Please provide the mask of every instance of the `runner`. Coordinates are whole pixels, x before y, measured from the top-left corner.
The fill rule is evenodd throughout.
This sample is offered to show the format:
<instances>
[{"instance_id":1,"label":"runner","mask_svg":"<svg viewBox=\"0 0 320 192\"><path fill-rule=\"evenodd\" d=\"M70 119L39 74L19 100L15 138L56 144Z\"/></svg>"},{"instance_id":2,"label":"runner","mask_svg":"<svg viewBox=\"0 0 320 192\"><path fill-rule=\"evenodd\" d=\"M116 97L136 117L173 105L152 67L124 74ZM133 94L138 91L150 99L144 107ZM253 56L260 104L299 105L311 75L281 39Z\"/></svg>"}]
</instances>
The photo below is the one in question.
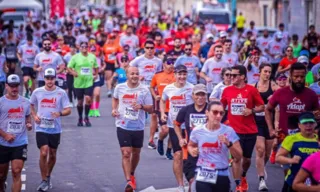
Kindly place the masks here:
<instances>
[{"instance_id":1,"label":"runner","mask_svg":"<svg viewBox=\"0 0 320 192\"><path fill-rule=\"evenodd\" d=\"M300 63L296 63L291 65L290 72L290 85L280 89L275 92L269 101L265 111L265 118L269 129L270 137L277 136L278 138L278 143L280 144L286 136L299 132L298 123L298 116L301 112L306 111L314 111L319 109L318 97L315 92L305 86L306 67ZM274 109L279 105L279 123L276 123L277 129L274 129L273 114ZM285 176L289 168L288 165L283 166Z\"/></svg>"},{"instance_id":2,"label":"runner","mask_svg":"<svg viewBox=\"0 0 320 192\"><path fill-rule=\"evenodd\" d=\"M234 130L230 127L220 123L224 115L224 105L218 101L214 101L209 103L205 113L208 123L197 126L191 133L188 149L190 155L194 157L199 156L197 163L196 184L196 190L200 192L218 191L225 192L230 191L230 185L228 165L229 150L234 158L241 159L242 153L238 137Z\"/></svg>"},{"instance_id":3,"label":"runner","mask_svg":"<svg viewBox=\"0 0 320 192\"><path fill-rule=\"evenodd\" d=\"M291 46L287 46L289 47L286 47L285 51L286 57L283 58L280 62L279 66L277 70L278 73L281 73L288 72L292 64L297 62L297 59L293 57L293 48Z\"/></svg>"},{"instance_id":4,"label":"runner","mask_svg":"<svg viewBox=\"0 0 320 192\"><path fill-rule=\"evenodd\" d=\"M258 128L258 134L256 144L256 163L257 171L259 178L259 191L267 191L268 189L265 181L267 176L266 173L265 166L270 156L273 142L273 138L271 137L269 133L267 124L265 120L265 111L259 113L255 113L255 121ZM278 88L276 84L270 79L272 67L270 64L263 64L259 66L259 71L260 75L259 80L254 86L257 88L263 100L265 105L267 104L269 99L271 98L274 91Z\"/></svg>"},{"instance_id":5,"label":"runner","mask_svg":"<svg viewBox=\"0 0 320 192\"><path fill-rule=\"evenodd\" d=\"M123 34L120 38L120 42L119 42L121 47L124 47L126 44L130 46L130 50L129 53L134 57L136 57L136 51L139 47L139 41L138 37L134 34L133 35L133 31L134 27L132 25L128 25L126 30L125 34Z\"/></svg>"},{"instance_id":6,"label":"runner","mask_svg":"<svg viewBox=\"0 0 320 192\"><path fill-rule=\"evenodd\" d=\"M73 85L74 81L73 75L67 70L66 78L67 86L67 91L69 100L72 107L76 107L76 105L74 101L76 97ZM70 52L66 54L63 58L67 66L70 61L72 57L72 56L76 55L77 49L75 44L71 45L70 46Z\"/></svg>"},{"instance_id":7,"label":"runner","mask_svg":"<svg viewBox=\"0 0 320 192\"><path fill-rule=\"evenodd\" d=\"M6 64L6 61L5 57L2 53L2 49L0 49L0 96L1 98L4 94L5 88L6 78L6 74L7 74L9 69L8 68Z\"/></svg>"},{"instance_id":8,"label":"runner","mask_svg":"<svg viewBox=\"0 0 320 192\"><path fill-rule=\"evenodd\" d=\"M315 152L319 151L319 146L318 139L314 132L316 126L316 122L314 114L310 112L304 112L299 115L299 119L298 126L300 130L300 133L293 134L286 137L282 143L277 153L276 158L276 162L283 165L286 164L290 164L290 170L287 175L285 179L284 185L281 192L295 192L292 187L293 181L301 166L308 156ZM310 182L310 179L308 179L304 182Z\"/></svg>"},{"instance_id":9,"label":"runner","mask_svg":"<svg viewBox=\"0 0 320 192\"><path fill-rule=\"evenodd\" d=\"M248 84L254 84L258 82L259 81L260 73L259 75L260 62L259 64L260 56L260 52L257 50L252 50L250 53L248 58L244 64L244 65L247 69L247 78Z\"/></svg>"},{"instance_id":10,"label":"runner","mask_svg":"<svg viewBox=\"0 0 320 192\"><path fill-rule=\"evenodd\" d=\"M173 169L175 176L179 186L178 189L179 192L184 192L183 173L183 164L182 153L178 138L174 130L174 122L181 108L193 103L192 94L192 90L194 86L186 81L187 75L187 69L185 65L180 65L174 68L175 76L176 81L173 83L166 86L163 91L162 98L160 104L161 120L168 123L166 124L169 128L169 136L171 141L174 154ZM169 102L169 111L167 116L166 113L166 103L167 99ZM185 125L182 125L181 128L185 130Z\"/></svg>"},{"instance_id":11,"label":"runner","mask_svg":"<svg viewBox=\"0 0 320 192\"><path fill-rule=\"evenodd\" d=\"M42 42L42 44L44 51L41 52L36 55L34 62L35 62L33 67L34 71L38 72L38 78L37 76L38 83L38 87L41 87L45 85L44 76L44 71L49 68L52 68L58 71L55 72L58 74L64 71L65 67L65 65L60 55L57 53L51 50L51 41L48 39L44 39Z\"/></svg>"},{"instance_id":12,"label":"runner","mask_svg":"<svg viewBox=\"0 0 320 192\"><path fill-rule=\"evenodd\" d=\"M159 123L159 124L161 128L157 145L157 151L162 157L164 154L163 141L167 136L169 132L169 129L166 121L162 121L161 118L161 114L159 106L160 106L160 102L164 88L168 85L175 82L174 71L174 62L173 58L170 58L164 57L163 62L163 71L156 73L153 77L151 82L150 91L153 97L154 101L154 113L156 113L158 117ZM168 139L168 143L167 147L166 156L167 159L172 160L173 158L172 153L171 155L172 145L170 139ZM169 103L167 100L166 104L165 113L168 114L169 108Z\"/></svg>"},{"instance_id":13,"label":"runner","mask_svg":"<svg viewBox=\"0 0 320 192\"><path fill-rule=\"evenodd\" d=\"M192 84L194 85L197 84L199 75L199 71L201 68L202 67L199 59L197 56L192 55L192 47L193 47L192 43L188 42L186 42L184 50L185 54L179 57L178 58L175 63L174 65L175 67L179 65L184 65L187 67L188 71L187 81Z\"/></svg>"},{"instance_id":14,"label":"runner","mask_svg":"<svg viewBox=\"0 0 320 192\"><path fill-rule=\"evenodd\" d=\"M225 42L223 46L223 51L222 60L230 64L228 65L231 67L232 67L238 64L239 60L238 55L237 53L231 51L232 45L233 44L231 39L227 39L226 41L225 39Z\"/></svg>"},{"instance_id":15,"label":"runner","mask_svg":"<svg viewBox=\"0 0 320 192\"><path fill-rule=\"evenodd\" d=\"M198 84L194 86L192 93L192 97L195 103L182 108L179 112L176 119L174 128L177 136L179 140L180 147L182 148L183 156L183 171L185 176L189 183L189 192L195 192L195 183L194 181L195 171L197 167L197 163L198 157L194 157L189 154L187 150L187 144L190 139L191 132L195 127L201 126L205 124L207 120L205 113L207 106L206 100L207 94L206 86L202 84ZM185 129L182 133L181 125L185 123Z\"/></svg>"},{"instance_id":16,"label":"runner","mask_svg":"<svg viewBox=\"0 0 320 192\"><path fill-rule=\"evenodd\" d=\"M245 83L247 76L246 77L247 72L245 67L240 65L232 67L231 75L232 81L233 86L230 86L224 89L221 100L222 104L223 102L224 107L228 106L228 118L230 125L235 131L238 135L240 139L240 142L243 153L241 159L234 158L232 167L233 173L233 178L235 179L236 187L236 192L248 191L249 188L246 177L246 174L250 167L251 163L251 159L254 148L256 142L258 130L254 118L254 113L264 112L264 103L257 89L252 86Z\"/></svg>"},{"instance_id":17,"label":"runner","mask_svg":"<svg viewBox=\"0 0 320 192\"><path fill-rule=\"evenodd\" d=\"M116 69L113 75L112 87L114 88L117 84L123 83L127 81L126 70L128 69L129 65L129 60L128 56L124 55L121 58L121 63L122 63L120 68Z\"/></svg>"},{"instance_id":18,"label":"runner","mask_svg":"<svg viewBox=\"0 0 320 192\"><path fill-rule=\"evenodd\" d=\"M26 91L25 93L25 97L29 99L29 94L31 95L35 88L35 83L36 73L33 69L34 64L36 55L40 52L39 47L34 44L33 43L33 39L32 35L29 34L27 37L27 43L19 47L18 52L18 57L19 61L21 64L21 69L23 73L23 77L24 87ZM30 89L29 88L29 83L30 79L32 81L32 85Z\"/></svg>"},{"instance_id":19,"label":"runner","mask_svg":"<svg viewBox=\"0 0 320 192\"><path fill-rule=\"evenodd\" d=\"M176 59L185 53L184 52L184 51L182 47L182 42L181 42L182 40L178 38L175 38L174 41L174 47L171 51L170 50L167 54L175 59Z\"/></svg>"},{"instance_id":20,"label":"runner","mask_svg":"<svg viewBox=\"0 0 320 192\"><path fill-rule=\"evenodd\" d=\"M226 62L222 60L223 47L221 45L217 45L214 50L214 56L206 61L203 66L200 73L200 77L204 78L205 79L207 83L207 87L208 93L211 93L213 89L216 85L222 81L222 79L220 75L223 68L228 67L229 67L229 63Z\"/></svg>"},{"instance_id":21,"label":"runner","mask_svg":"<svg viewBox=\"0 0 320 192\"><path fill-rule=\"evenodd\" d=\"M125 192L133 192L136 188L136 180L134 174L139 162L141 149L143 146L144 131L145 123L145 112L152 112L152 98L149 90L146 86L139 82L139 72L138 68L134 67L129 67L127 70L127 75L128 79L126 83L118 84L115 89L114 94L112 101L112 116L116 118L115 123L117 130L117 135L122 155L122 163L123 169L127 183L125 187Z\"/></svg>"},{"instance_id":22,"label":"runner","mask_svg":"<svg viewBox=\"0 0 320 192\"><path fill-rule=\"evenodd\" d=\"M133 60L130 62L130 66L133 66L138 68L139 69L140 79L141 83L149 87L152 79L156 72L158 72L162 70L162 60L154 56L155 50L155 45L153 41L146 41L144 45L144 48L145 54L142 55L137 57ZM148 148L152 149L156 149L156 145L155 145L153 140L157 127L157 115L154 113L151 114L150 131L150 135L149 139Z\"/></svg>"},{"instance_id":23,"label":"runner","mask_svg":"<svg viewBox=\"0 0 320 192\"><path fill-rule=\"evenodd\" d=\"M218 100L219 102L221 99L221 98L223 91L226 87L231 85L231 68L227 67L225 68L223 68L221 73L221 77L223 81L218 84L214 87L212 92L209 98L210 101Z\"/></svg>"},{"instance_id":24,"label":"runner","mask_svg":"<svg viewBox=\"0 0 320 192\"><path fill-rule=\"evenodd\" d=\"M28 140L27 129L29 132L32 128L30 112L30 103L25 97L19 96L20 80L18 75L13 74L8 76L6 84L6 94L0 98L0 114L1 112L0 121L0 187L0 191L2 192L6 191L6 186L5 182L7 178L9 168L9 164L11 164L11 172L13 181L12 183L11 190L14 192L20 192L22 186L21 177L21 173L24 166L24 163L27 159L27 150Z\"/></svg>"},{"instance_id":25,"label":"runner","mask_svg":"<svg viewBox=\"0 0 320 192\"><path fill-rule=\"evenodd\" d=\"M269 56L270 58L270 62L272 65L272 71L271 78L273 79L275 76L280 62L284 54L284 52L286 45L282 40L284 37L282 33L281 32L277 32L275 35L275 38L271 41L269 42L268 47L265 51Z\"/></svg>"},{"instance_id":26,"label":"runner","mask_svg":"<svg viewBox=\"0 0 320 192\"><path fill-rule=\"evenodd\" d=\"M93 88L94 77L98 74L98 67L96 56L88 52L88 43L83 41L80 45L81 52L73 56L68 64L68 72L74 76L74 88L76 96L78 101L77 105L77 109L79 116L79 120L77 126L83 126L83 104L85 104L85 115L84 122L87 127L92 126L89 120L89 116L90 106L92 102Z\"/></svg>"}]
</instances>

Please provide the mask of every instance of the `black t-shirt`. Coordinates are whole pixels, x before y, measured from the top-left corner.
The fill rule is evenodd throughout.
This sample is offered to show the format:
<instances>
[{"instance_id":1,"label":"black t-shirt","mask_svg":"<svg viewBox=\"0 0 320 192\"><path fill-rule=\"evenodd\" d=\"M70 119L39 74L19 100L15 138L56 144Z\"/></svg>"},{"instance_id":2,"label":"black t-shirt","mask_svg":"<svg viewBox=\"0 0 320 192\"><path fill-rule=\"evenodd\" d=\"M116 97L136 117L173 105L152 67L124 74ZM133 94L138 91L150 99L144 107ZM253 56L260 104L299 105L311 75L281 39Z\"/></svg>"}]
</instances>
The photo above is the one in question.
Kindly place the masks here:
<instances>
[{"instance_id":1,"label":"black t-shirt","mask_svg":"<svg viewBox=\"0 0 320 192\"><path fill-rule=\"evenodd\" d=\"M199 125L205 124L207 120L207 118L205 114L205 111L207 107L207 103L203 110L199 112L195 109L195 104L192 104L182 108L179 112L176 118L176 122L180 124L186 123L185 124L188 136L188 140L189 140L190 134L193 128L194 128Z\"/></svg>"},{"instance_id":2,"label":"black t-shirt","mask_svg":"<svg viewBox=\"0 0 320 192\"><path fill-rule=\"evenodd\" d=\"M168 55L174 57L172 58L176 59L180 56L184 54L184 51L182 49L179 51L177 51L173 49L174 50L169 51L168 54Z\"/></svg>"}]
</instances>

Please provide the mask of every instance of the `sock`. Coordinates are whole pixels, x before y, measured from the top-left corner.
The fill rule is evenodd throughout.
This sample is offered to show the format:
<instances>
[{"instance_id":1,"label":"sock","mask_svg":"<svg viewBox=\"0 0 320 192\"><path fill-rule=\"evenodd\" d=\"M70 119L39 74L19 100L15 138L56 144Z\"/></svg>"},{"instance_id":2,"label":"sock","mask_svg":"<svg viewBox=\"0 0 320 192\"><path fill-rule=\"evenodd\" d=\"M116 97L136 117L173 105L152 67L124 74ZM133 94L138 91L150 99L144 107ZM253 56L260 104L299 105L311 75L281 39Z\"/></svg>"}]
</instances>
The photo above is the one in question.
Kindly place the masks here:
<instances>
[{"instance_id":1,"label":"sock","mask_svg":"<svg viewBox=\"0 0 320 192\"><path fill-rule=\"evenodd\" d=\"M264 180L264 176L260 176L259 178L260 182L262 180Z\"/></svg>"},{"instance_id":2,"label":"sock","mask_svg":"<svg viewBox=\"0 0 320 192\"><path fill-rule=\"evenodd\" d=\"M158 143L163 144L163 140L160 140L159 138Z\"/></svg>"},{"instance_id":3,"label":"sock","mask_svg":"<svg viewBox=\"0 0 320 192\"><path fill-rule=\"evenodd\" d=\"M246 173L248 172L244 171L243 170L242 177L246 177Z\"/></svg>"},{"instance_id":4,"label":"sock","mask_svg":"<svg viewBox=\"0 0 320 192\"><path fill-rule=\"evenodd\" d=\"M240 180L238 179L235 180L236 186L239 186L240 184Z\"/></svg>"},{"instance_id":5,"label":"sock","mask_svg":"<svg viewBox=\"0 0 320 192\"><path fill-rule=\"evenodd\" d=\"M134 172L131 172L131 175L134 176Z\"/></svg>"},{"instance_id":6,"label":"sock","mask_svg":"<svg viewBox=\"0 0 320 192\"><path fill-rule=\"evenodd\" d=\"M167 152L165 153L171 153L172 148L171 150L171 148L167 148Z\"/></svg>"},{"instance_id":7,"label":"sock","mask_svg":"<svg viewBox=\"0 0 320 192\"><path fill-rule=\"evenodd\" d=\"M95 109L99 109L99 105L100 103L99 102L95 102L96 106L95 104Z\"/></svg>"},{"instance_id":8,"label":"sock","mask_svg":"<svg viewBox=\"0 0 320 192\"><path fill-rule=\"evenodd\" d=\"M90 109L93 110L95 110L96 106L94 101L91 105Z\"/></svg>"},{"instance_id":9,"label":"sock","mask_svg":"<svg viewBox=\"0 0 320 192\"><path fill-rule=\"evenodd\" d=\"M88 117L90 109L90 105L85 105L85 118L88 119Z\"/></svg>"},{"instance_id":10,"label":"sock","mask_svg":"<svg viewBox=\"0 0 320 192\"><path fill-rule=\"evenodd\" d=\"M83 106L79 106L78 104L77 108L79 117L79 119L82 119L83 115Z\"/></svg>"}]
</instances>

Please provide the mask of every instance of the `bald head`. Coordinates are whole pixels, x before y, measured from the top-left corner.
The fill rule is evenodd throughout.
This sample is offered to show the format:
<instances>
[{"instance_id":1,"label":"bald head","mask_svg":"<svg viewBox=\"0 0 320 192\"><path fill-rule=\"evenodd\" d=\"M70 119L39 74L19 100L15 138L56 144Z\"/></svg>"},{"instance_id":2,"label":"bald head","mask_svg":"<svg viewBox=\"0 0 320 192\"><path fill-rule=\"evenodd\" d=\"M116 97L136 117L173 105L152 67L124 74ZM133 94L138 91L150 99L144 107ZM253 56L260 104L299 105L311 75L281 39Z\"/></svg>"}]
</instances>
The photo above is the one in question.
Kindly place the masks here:
<instances>
[{"instance_id":1,"label":"bald head","mask_svg":"<svg viewBox=\"0 0 320 192\"><path fill-rule=\"evenodd\" d=\"M138 73L136 72L140 73L139 72L138 68L133 66L129 66L126 70L126 73L127 75L131 73Z\"/></svg>"}]
</instances>

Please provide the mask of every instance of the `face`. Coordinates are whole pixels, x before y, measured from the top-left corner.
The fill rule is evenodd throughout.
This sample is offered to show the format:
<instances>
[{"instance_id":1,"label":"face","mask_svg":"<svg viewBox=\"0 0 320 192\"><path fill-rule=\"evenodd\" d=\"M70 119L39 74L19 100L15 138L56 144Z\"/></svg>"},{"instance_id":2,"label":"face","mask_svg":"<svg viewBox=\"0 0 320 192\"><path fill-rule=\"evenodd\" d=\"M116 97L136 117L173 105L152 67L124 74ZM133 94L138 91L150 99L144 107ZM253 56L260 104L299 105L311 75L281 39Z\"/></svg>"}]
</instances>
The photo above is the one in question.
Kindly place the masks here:
<instances>
[{"instance_id":1,"label":"face","mask_svg":"<svg viewBox=\"0 0 320 192\"><path fill-rule=\"evenodd\" d=\"M293 49L290 47L289 46L286 50L286 55L289 57L293 56Z\"/></svg>"},{"instance_id":2,"label":"face","mask_svg":"<svg viewBox=\"0 0 320 192\"><path fill-rule=\"evenodd\" d=\"M180 48L181 46L181 41L178 39L177 38L174 42L174 44L176 48Z\"/></svg>"},{"instance_id":3,"label":"face","mask_svg":"<svg viewBox=\"0 0 320 192\"><path fill-rule=\"evenodd\" d=\"M32 41L27 41L28 46L29 45L32 45L33 41L31 40Z\"/></svg>"},{"instance_id":4,"label":"face","mask_svg":"<svg viewBox=\"0 0 320 192\"><path fill-rule=\"evenodd\" d=\"M43 42L43 47L45 51L50 51L51 49L51 42L48 40L47 40Z\"/></svg>"},{"instance_id":5,"label":"face","mask_svg":"<svg viewBox=\"0 0 320 192\"><path fill-rule=\"evenodd\" d=\"M168 72L173 72L174 70L174 64L173 60L166 60L168 61L164 62L163 66L165 70L170 71Z\"/></svg>"},{"instance_id":6,"label":"face","mask_svg":"<svg viewBox=\"0 0 320 192\"><path fill-rule=\"evenodd\" d=\"M280 77L282 78L278 78L276 81L277 85L282 88L283 87L285 87L287 83L287 78L285 77Z\"/></svg>"},{"instance_id":7,"label":"face","mask_svg":"<svg viewBox=\"0 0 320 192\"><path fill-rule=\"evenodd\" d=\"M19 85L13 85L9 86L9 84L6 84L6 89L9 96L14 97L18 96L19 92Z\"/></svg>"},{"instance_id":8,"label":"face","mask_svg":"<svg viewBox=\"0 0 320 192\"><path fill-rule=\"evenodd\" d=\"M294 70L291 74L291 85L293 90L297 93L299 93L303 91L305 87L305 83L306 71L304 70Z\"/></svg>"},{"instance_id":9,"label":"face","mask_svg":"<svg viewBox=\"0 0 320 192\"><path fill-rule=\"evenodd\" d=\"M178 72L180 73L175 73L175 78L177 83L184 84L186 81L187 76L187 72Z\"/></svg>"},{"instance_id":10,"label":"face","mask_svg":"<svg viewBox=\"0 0 320 192\"><path fill-rule=\"evenodd\" d=\"M53 77L46 77L45 79L44 77L45 83L45 84L48 88L52 88L55 84L55 78Z\"/></svg>"},{"instance_id":11,"label":"face","mask_svg":"<svg viewBox=\"0 0 320 192\"><path fill-rule=\"evenodd\" d=\"M225 113L222 105L212 105L210 108L210 110L206 110L206 115L208 119L208 122L212 123L217 125L218 123L219 125Z\"/></svg>"},{"instance_id":12,"label":"face","mask_svg":"<svg viewBox=\"0 0 320 192\"><path fill-rule=\"evenodd\" d=\"M156 44L160 45L162 43L162 39L161 36L156 36L155 39Z\"/></svg>"},{"instance_id":13,"label":"face","mask_svg":"<svg viewBox=\"0 0 320 192\"><path fill-rule=\"evenodd\" d=\"M205 105L207 96L207 94L202 92L200 92L195 94L194 95L194 92L192 96L194 101L196 105L201 106Z\"/></svg>"},{"instance_id":14,"label":"face","mask_svg":"<svg viewBox=\"0 0 320 192\"><path fill-rule=\"evenodd\" d=\"M190 45L187 46L186 45L184 50L187 55L191 55L192 51L192 46Z\"/></svg>"},{"instance_id":15,"label":"face","mask_svg":"<svg viewBox=\"0 0 320 192\"><path fill-rule=\"evenodd\" d=\"M256 39L254 38L250 38L250 45L255 45L256 43Z\"/></svg>"},{"instance_id":16,"label":"face","mask_svg":"<svg viewBox=\"0 0 320 192\"><path fill-rule=\"evenodd\" d=\"M223 45L226 39L226 37L222 37L221 36L220 41Z\"/></svg>"},{"instance_id":17,"label":"face","mask_svg":"<svg viewBox=\"0 0 320 192\"><path fill-rule=\"evenodd\" d=\"M129 34L132 34L133 30L132 31L132 27L128 27L126 31L128 35Z\"/></svg>"},{"instance_id":18,"label":"face","mask_svg":"<svg viewBox=\"0 0 320 192\"><path fill-rule=\"evenodd\" d=\"M238 85L242 80L243 78L244 80L244 75L240 75L240 74L239 70L232 69L231 74L231 83L234 85Z\"/></svg>"},{"instance_id":19,"label":"face","mask_svg":"<svg viewBox=\"0 0 320 192\"><path fill-rule=\"evenodd\" d=\"M269 34L268 30L264 30L263 32L263 36L266 37L270 36L269 35Z\"/></svg>"},{"instance_id":20,"label":"face","mask_svg":"<svg viewBox=\"0 0 320 192\"><path fill-rule=\"evenodd\" d=\"M221 47L216 47L214 51L215 57L220 60L222 58L223 50Z\"/></svg>"},{"instance_id":21,"label":"face","mask_svg":"<svg viewBox=\"0 0 320 192\"><path fill-rule=\"evenodd\" d=\"M129 64L129 60L127 59L121 59L122 65L124 68L128 66Z\"/></svg>"},{"instance_id":22,"label":"face","mask_svg":"<svg viewBox=\"0 0 320 192\"><path fill-rule=\"evenodd\" d=\"M64 39L58 39L58 43L60 44L64 44Z\"/></svg>"},{"instance_id":23,"label":"face","mask_svg":"<svg viewBox=\"0 0 320 192\"><path fill-rule=\"evenodd\" d=\"M129 82L133 84L137 84L139 81L139 72L138 68L134 67L130 67L127 71L127 77Z\"/></svg>"},{"instance_id":24,"label":"face","mask_svg":"<svg viewBox=\"0 0 320 192\"><path fill-rule=\"evenodd\" d=\"M270 79L272 69L270 68L272 67L266 66L265 67L261 69L260 73L260 77L262 80L266 80L265 81Z\"/></svg>"},{"instance_id":25,"label":"face","mask_svg":"<svg viewBox=\"0 0 320 192\"><path fill-rule=\"evenodd\" d=\"M227 42L224 44L224 48L226 52L230 52L231 51L232 43L231 42Z\"/></svg>"},{"instance_id":26,"label":"face","mask_svg":"<svg viewBox=\"0 0 320 192\"><path fill-rule=\"evenodd\" d=\"M151 55L149 56L154 55L154 45L152 44L146 44L144 50L145 50L145 54L149 55Z\"/></svg>"},{"instance_id":27,"label":"face","mask_svg":"<svg viewBox=\"0 0 320 192\"><path fill-rule=\"evenodd\" d=\"M224 82L226 85L230 85L231 83L231 72L232 71L228 70L224 73L223 78Z\"/></svg>"},{"instance_id":28,"label":"face","mask_svg":"<svg viewBox=\"0 0 320 192\"><path fill-rule=\"evenodd\" d=\"M254 63L258 63L259 62L259 58L260 58L259 54L255 54L251 56L252 58Z\"/></svg>"},{"instance_id":29,"label":"face","mask_svg":"<svg viewBox=\"0 0 320 192\"><path fill-rule=\"evenodd\" d=\"M88 51L88 44L84 43L80 45L80 51L83 53L87 53Z\"/></svg>"},{"instance_id":30,"label":"face","mask_svg":"<svg viewBox=\"0 0 320 192\"><path fill-rule=\"evenodd\" d=\"M302 134L303 133L310 135L314 134L314 130L317 124L312 122L307 122L303 124L299 123L298 125Z\"/></svg>"}]
</instances>

